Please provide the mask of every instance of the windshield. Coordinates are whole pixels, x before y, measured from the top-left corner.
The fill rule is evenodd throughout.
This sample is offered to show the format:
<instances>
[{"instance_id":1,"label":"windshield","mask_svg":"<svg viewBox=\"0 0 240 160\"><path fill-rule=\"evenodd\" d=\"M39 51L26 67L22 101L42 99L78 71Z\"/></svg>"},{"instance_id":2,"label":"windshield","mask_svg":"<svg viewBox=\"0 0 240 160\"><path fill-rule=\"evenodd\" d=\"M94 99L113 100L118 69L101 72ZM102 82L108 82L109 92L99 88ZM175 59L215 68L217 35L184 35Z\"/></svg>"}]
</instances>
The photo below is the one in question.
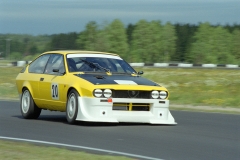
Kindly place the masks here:
<instances>
[{"instance_id":1,"label":"windshield","mask_svg":"<svg viewBox=\"0 0 240 160\"><path fill-rule=\"evenodd\" d=\"M67 57L67 63L69 71L70 72L108 72L114 74L132 74L137 72L127 63L127 62L120 58L121 57L111 55L95 54L68 54Z\"/></svg>"}]
</instances>

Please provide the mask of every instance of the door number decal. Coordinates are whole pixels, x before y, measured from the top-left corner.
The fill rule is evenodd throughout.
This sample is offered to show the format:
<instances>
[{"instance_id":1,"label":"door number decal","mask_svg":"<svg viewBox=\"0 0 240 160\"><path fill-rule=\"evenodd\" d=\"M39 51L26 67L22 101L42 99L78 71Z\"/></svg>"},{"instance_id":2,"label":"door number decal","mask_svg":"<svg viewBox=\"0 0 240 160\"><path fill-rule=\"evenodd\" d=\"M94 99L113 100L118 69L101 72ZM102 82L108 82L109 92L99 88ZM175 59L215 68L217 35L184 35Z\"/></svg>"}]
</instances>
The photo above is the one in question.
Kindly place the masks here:
<instances>
[{"instance_id":1,"label":"door number decal","mask_svg":"<svg viewBox=\"0 0 240 160\"><path fill-rule=\"evenodd\" d=\"M59 88L57 83L52 83L51 86L51 91L52 99L56 99L57 101L59 98L59 94L58 90Z\"/></svg>"}]
</instances>

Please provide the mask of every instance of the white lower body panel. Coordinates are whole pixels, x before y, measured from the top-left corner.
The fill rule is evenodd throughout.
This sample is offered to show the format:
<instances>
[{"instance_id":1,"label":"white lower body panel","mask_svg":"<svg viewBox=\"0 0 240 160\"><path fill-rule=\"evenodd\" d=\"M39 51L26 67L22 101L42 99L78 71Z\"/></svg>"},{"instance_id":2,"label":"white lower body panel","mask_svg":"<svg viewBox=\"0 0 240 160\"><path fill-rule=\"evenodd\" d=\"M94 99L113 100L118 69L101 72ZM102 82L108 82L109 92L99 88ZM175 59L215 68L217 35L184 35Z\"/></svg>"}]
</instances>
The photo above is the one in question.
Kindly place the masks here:
<instances>
[{"instance_id":1,"label":"white lower body panel","mask_svg":"<svg viewBox=\"0 0 240 160\"><path fill-rule=\"evenodd\" d=\"M169 110L169 100L149 99L132 99L116 98L112 98L112 102L107 102L107 99L101 98L78 97L78 112L76 120L82 121L99 122L112 122L116 123L121 122L132 122L139 123L162 124L173 124L171 125L177 124L174 119ZM149 111L117 110L113 110L113 103L136 103L134 104L142 103L146 103L150 105ZM103 101L105 102L101 102L101 100Z\"/></svg>"}]
</instances>

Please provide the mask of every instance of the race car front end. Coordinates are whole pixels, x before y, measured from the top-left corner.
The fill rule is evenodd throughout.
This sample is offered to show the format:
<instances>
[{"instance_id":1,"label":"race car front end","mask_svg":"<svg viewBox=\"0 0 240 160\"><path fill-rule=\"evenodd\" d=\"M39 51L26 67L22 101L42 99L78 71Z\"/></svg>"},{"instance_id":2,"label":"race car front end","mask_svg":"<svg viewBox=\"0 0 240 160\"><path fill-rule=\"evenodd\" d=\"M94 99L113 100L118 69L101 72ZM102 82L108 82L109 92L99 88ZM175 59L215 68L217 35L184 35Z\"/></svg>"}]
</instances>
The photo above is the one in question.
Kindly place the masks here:
<instances>
[{"instance_id":1,"label":"race car front end","mask_svg":"<svg viewBox=\"0 0 240 160\"><path fill-rule=\"evenodd\" d=\"M99 89L95 89L94 92L95 97L79 97L78 100L79 106L78 110L78 114L76 120L84 121L99 122L112 122L116 123L121 122L146 123L155 124L166 124L173 125L177 124L174 119L169 110L169 100L164 99L168 97L168 91L159 91L155 90L151 91L139 90L123 90Z\"/></svg>"}]
</instances>

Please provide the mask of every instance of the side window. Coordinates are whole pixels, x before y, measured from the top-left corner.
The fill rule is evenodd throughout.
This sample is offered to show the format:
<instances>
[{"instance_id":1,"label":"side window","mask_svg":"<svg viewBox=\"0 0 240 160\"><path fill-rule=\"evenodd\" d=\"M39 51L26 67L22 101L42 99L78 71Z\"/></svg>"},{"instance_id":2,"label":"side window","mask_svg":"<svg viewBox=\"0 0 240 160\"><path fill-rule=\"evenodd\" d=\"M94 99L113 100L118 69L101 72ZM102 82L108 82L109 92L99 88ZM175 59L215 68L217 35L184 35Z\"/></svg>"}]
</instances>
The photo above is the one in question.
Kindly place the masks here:
<instances>
[{"instance_id":1,"label":"side window","mask_svg":"<svg viewBox=\"0 0 240 160\"><path fill-rule=\"evenodd\" d=\"M35 61L30 64L28 71L31 73L43 73L47 62L50 56L49 54L45 54L47 55L43 55L35 60Z\"/></svg>"},{"instance_id":2,"label":"side window","mask_svg":"<svg viewBox=\"0 0 240 160\"><path fill-rule=\"evenodd\" d=\"M59 54L52 54L48 62L44 73L49 74L53 74L64 73L65 71L63 56ZM59 71L57 72L53 72L53 69L57 69Z\"/></svg>"}]
</instances>

